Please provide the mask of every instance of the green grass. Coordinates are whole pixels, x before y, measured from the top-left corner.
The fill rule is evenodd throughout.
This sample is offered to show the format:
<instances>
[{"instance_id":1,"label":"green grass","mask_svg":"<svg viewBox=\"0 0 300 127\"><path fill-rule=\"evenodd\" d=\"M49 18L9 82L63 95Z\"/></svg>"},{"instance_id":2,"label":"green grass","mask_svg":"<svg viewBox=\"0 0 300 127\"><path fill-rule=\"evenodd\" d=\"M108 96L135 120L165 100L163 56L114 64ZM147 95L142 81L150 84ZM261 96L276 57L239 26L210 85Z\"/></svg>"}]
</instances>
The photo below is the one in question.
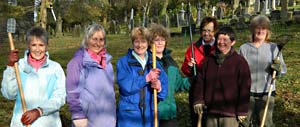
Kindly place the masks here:
<instances>
[{"instance_id":1,"label":"green grass","mask_svg":"<svg viewBox=\"0 0 300 127\"><path fill-rule=\"evenodd\" d=\"M286 25L278 24L272 26L273 32L272 37L274 38L279 35L287 33L293 35L293 37L283 50L284 58L288 68L288 73L277 81L277 89L276 104L274 114L274 121L276 125L281 127L300 126L300 77L299 79L300 71L300 52L298 51L300 47L299 43L300 37L300 25L284 26ZM82 37L65 36L61 38L54 37L50 39L49 46L50 58L60 63L64 69L76 50L80 45ZM131 42L128 34L126 35L108 35L107 40L107 45L108 51L113 57L112 63L114 68L119 57L124 55L127 53L127 49L131 47ZM167 47L173 50L172 55L180 67L184 59L184 54L189 43L189 35L178 37L172 37ZM188 94L184 92L175 95L178 106L178 120L181 127L190 127L190 123L188 101ZM5 127L9 125L12 113L14 101L11 101L4 99L1 94L0 99L0 126ZM9 50L9 46L7 42L0 43L0 71L2 72L6 68L7 56ZM248 40L249 34L248 30L245 30L237 32L237 43L235 46L236 50L240 45ZM67 105L65 105L61 110L61 117L64 125L69 127L71 120ZM23 53L26 48L24 42L15 42L15 46L21 51L20 57L23 57ZM194 35L193 40L197 40L200 35ZM118 96L118 89L116 86L116 93ZM2 73L0 74L0 80L2 80Z\"/></svg>"}]
</instances>

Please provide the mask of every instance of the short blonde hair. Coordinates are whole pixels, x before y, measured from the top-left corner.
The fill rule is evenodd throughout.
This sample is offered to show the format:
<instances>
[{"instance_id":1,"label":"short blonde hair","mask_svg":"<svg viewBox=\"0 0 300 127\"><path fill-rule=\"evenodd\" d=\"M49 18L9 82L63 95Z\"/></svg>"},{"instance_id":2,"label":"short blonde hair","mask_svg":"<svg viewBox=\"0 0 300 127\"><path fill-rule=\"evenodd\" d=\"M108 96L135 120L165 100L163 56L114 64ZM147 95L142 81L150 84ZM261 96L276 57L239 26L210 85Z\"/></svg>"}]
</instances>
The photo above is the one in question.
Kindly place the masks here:
<instances>
[{"instance_id":1,"label":"short blonde hair","mask_svg":"<svg viewBox=\"0 0 300 127\"><path fill-rule=\"evenodd\" d=\"M160 36L164 38L166 42L165 46L166 45L167 47L168 41L170 37L169 31L163 26L158 24L152 23L154 24L151 24L149 29L150 29L151 34L150 43L152 44L154 39L156 38L154 37Z\"/></svg>"},{"instance_id":2,"label":"short blonde hair","mask_svg":"<svg viewBox=\"0 0 300 127\"><path fill-rule=\"evenodd\" d=\"M132 42L133 43L135 39L139 38L137 37L142 37L142 38L147 40L147 41L149 45L150 37L150 32L147 28L143 27L137 27L133 28L133 30L131 31L131 35L130 35Z\"/></svg>"},{"instance_id":3,"label":"short blonde hair","mask_svg":"<svg viewBox=\"0 0 300 127\"><path fill-rule=\"evenodd\" d=\"M259 15L257 16L256 16L251 20L250 25L250 31L252 34L252 41L254 41L255 31L256 28L261 27L267 29L267 34L265 40L268 42L270 38L271 34L271 32L270 21L268 17L264 15Z\"/></svg>"}]
</instances>

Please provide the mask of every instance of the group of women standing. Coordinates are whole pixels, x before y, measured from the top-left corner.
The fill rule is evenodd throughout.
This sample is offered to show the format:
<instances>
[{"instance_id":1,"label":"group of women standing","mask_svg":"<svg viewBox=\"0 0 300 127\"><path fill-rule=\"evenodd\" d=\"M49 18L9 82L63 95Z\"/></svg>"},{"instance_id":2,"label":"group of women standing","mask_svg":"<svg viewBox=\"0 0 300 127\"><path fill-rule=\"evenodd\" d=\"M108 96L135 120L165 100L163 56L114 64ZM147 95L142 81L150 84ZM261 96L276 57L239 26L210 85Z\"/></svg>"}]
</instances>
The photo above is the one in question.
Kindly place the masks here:
<instances>
[{"instance_id":1,"label":"group of women standing","mask_svg":"<svg viewBox=\"0 0 300 127\"><path fill-rule=\"evenodd\" d=\"M171 56L171 50L167 49L170 36L166 28L160 25L152 24L149 28L137 27L132 30L130 35L132 47L128 49L127 54L120 58L116 65L116 79L119 89L119 96L118 107L116 103L113 67L111 63L112 57L106 50L106 34L104 29L101 25L93 24L87 27L80 47L68 64L66 78L63 70L59 64L49 59L49 55L47 51L48 43L48 36L46 31L39 27L34 27L28 31L26 38L28 48L23 59L18 60L18 50L12 50L9 55L7 67L3 74L2 86L1 91L3 96L11 100L16 100L11 126L20 127L27 125L34 127L62 127L59 115L59 108L65 104L65 98L71 112L72 126L77 127L150 127L154 126L154 102L153 89L157 90L158 108L161 127L178 126L176 118L176 106L174 92L190 90L190 107L195 110L191 114L194 127L197 122L195 116L204 114L203 125L209 127L217 127L221 126L228 127L236 126L246 119L253 125L258 125L261 117L262 105L266 100L267 87L269 87L270 77L272 69L285 73L286 69L280 53L280 61L282 68L271 68L279 66L271 66L278 51L276 44L267 41L270 34L270 21L264 16L258 16L253 19L251 23L252 41L241 46L237 53L232 46L236 43L235 32L229 27L224 27L217 31L217 23L215 18L207 17L203 19L200 27L201 33L201 38L193 44L195 58L192 57L192 47L188 47L182 67L182 72L188 77L183 77L176 62ZM19 66L22 85L28 110L23 114L21 106L21 99L18 91L15 72L12 66L17 62ZM268 112L266 126L272 126L272 114L274 102L273 98ZM157 47L155 51L157 62L153 61L151 47L153 43ZM196 76L193 69L195 65L197 69ZM272 96L276 96L274 88ZM153 63L156 63L156 68L153 68Z\"/></svg>"}]
</instances>

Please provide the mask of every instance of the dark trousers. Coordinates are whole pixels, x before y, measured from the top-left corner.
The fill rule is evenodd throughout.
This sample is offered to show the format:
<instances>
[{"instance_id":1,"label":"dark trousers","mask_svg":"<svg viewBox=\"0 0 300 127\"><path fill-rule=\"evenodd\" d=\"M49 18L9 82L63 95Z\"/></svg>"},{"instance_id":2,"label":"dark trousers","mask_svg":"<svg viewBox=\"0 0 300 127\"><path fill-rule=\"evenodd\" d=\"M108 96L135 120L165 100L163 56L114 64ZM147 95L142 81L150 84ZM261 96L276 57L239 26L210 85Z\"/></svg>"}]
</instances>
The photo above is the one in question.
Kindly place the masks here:
<instances>
[{"instance_id":1,"label":"dark trousers","mask_svg":"<svg viewBox=\"0 0 300 127\"><path fill-rule=\"evenodd\" d=\"M178 123L176 119L171 119L173 120L160 120L160 127L178 127Z\"/></svg>"},{"instance_id":2,"label":"dark trousers","mask_svg":"<svg viewBox=\"0 0 300 127\"><path fill-rule=\"evenodd\" d=\"M267 99L267 95L265 95L261 97L250 96L250 101L249 110L248 114L247 119L245 122L246 125L252 127L259 127L261 123L264 112L264 110L266 103ZM272 96L270 98L268 110L266 115L265 126L266 127L273 127L276 125L274 125L272 117L273 117L273 112L275 104L275 98L276 97Z\"/></svg>"},{"instance_id":3,"label":"dark trousers","mask_svg":"<svg viewBox=\"0 0 300 127\"><path fill-rule=\"evenodd\" d=\"M193 104L193 99L191 90L190 89L189 96L189 102L190 116L191 121L192 125L192 127L197 127L198 121L198 113L197 115L194 111ZM202 113L202 118L201 123L202 127L206 127L206 117L205 110L203 114Z\"/></svg>"}]
</instances>

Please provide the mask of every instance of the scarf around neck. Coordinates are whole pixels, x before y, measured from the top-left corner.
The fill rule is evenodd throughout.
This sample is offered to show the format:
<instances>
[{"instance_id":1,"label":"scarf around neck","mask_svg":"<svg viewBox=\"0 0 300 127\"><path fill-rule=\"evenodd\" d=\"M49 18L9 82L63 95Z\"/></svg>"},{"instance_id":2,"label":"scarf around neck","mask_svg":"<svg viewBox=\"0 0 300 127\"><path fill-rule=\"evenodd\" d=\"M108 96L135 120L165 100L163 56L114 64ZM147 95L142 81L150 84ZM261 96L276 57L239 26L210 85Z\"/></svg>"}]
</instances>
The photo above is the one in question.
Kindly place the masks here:
<instances>
[{"instance_id":1,"label":"scarf around neck","mask_svg":"<svg viewBox=\"0 0 300 127\"><path fill-rule=\"evenodd\" d=\"M218 50L217 49L215 53L216 59L216 60L219 65L223 63L226 58L227 57L231 54L232 54L234 50L233 50L232 46L230 50L227 54L224 54L222 53Z\"/></svg>"},{"instance_id":2,"label":"scarf around neck","mask_svg":"<svg viewBox=\"0 0 300 127\"><path fill-rule=\"evenodd\" d=\"M32 67L36 69L37 72L40 67L41 69L41 67L46 60L46 54L42 59L38 60L34 59L30 54L29 52L28 57L28 62Z\"/></svg>"},{"instance_id":3,"label":"scarf around neck","mask_svg":"<svg viewBox=\"0 0 300 127\"><path fill-rule=\"evenodd\" d=\"M95 53L92 51L88 49L86 49L91 58L94 60L104 68L106 67L106 50L104 47L99 53Z\"/></svg>"}]
</instances>

